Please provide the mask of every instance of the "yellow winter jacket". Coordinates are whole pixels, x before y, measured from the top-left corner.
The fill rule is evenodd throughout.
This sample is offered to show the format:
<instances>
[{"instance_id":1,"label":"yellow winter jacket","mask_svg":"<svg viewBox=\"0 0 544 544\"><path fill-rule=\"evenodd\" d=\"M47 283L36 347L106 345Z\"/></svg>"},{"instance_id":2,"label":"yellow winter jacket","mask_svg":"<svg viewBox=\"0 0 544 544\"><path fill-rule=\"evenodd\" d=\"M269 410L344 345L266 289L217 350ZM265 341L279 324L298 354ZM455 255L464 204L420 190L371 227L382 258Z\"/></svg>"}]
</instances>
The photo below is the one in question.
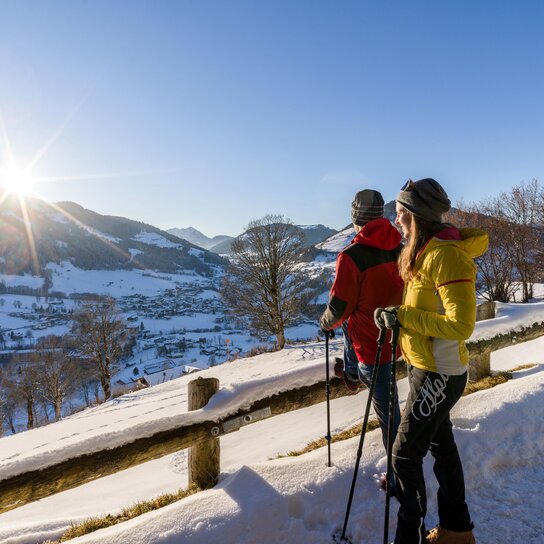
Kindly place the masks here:
<instances>
[{"instance_id":1,"label":"yellow winter jacket","mask_svg":"<svg viewBox=\"0 0 544 544\"><path fill-rule=\"evenodd\" d=\"M476 299L475 288L476 266L472 260L486 252L488 244L488 236L484 231L474 228L461 229L449 228L439 233L428 242L417 257L414 272L414 278L405 285L403 303L398 309L397 317L401 325L400 346L406 362L418 368L447 375L460 375L466 372L469 358L465 342L473 332L476 314Z\"/></svg>"}]
</instances>

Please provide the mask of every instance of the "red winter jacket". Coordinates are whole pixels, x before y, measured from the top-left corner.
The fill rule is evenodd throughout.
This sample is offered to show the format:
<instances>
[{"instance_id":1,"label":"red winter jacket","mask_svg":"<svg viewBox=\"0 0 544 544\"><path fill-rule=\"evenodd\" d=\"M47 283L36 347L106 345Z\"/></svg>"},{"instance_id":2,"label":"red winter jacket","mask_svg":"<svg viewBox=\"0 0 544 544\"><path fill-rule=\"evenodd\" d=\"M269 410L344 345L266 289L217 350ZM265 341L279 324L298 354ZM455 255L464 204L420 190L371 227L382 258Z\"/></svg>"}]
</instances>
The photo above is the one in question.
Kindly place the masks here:
<instances>
[{"instance_id":1,"label":"red winter jacket","mask_svg":"<svg viewBox=\"0 0 544 544\"><path fill-rule=\"evenodd\" d=\"M373 316L375 308L402 304L403 283L398 273L397 259L401 249L401 237L397 229L385 217L366 223L349 246L342 250L337 257L335 279L330 291L330 298L326 309L321 318L320 326L324 331L339 327L347 318L350 338L359 361L373 365L376 354L378 331ZM380 362L384 363L392 361L389 335L383 347Z\"/></svg>"}]
</instances>

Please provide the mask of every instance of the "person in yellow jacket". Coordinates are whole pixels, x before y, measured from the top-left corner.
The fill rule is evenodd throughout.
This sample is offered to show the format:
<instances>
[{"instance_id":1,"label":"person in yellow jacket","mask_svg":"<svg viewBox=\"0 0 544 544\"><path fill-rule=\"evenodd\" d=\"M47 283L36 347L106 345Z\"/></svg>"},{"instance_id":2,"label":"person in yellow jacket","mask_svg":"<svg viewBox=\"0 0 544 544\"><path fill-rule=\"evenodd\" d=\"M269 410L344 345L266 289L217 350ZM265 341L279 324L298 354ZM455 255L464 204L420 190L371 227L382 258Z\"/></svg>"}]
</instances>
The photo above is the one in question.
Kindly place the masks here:
<instances>
[{"instance_id":1,"label":"person in yellow jacket","mask_svg":"<svg viewBox=\"0 0 544 544\"><path fill-rule=\"evenodd\" d=\"M452 430L450 411L462 395L468 376L468 352L464 342L473 332L476 315L476 297L475 290L476 268L473 259L487 251L488 235L479 229L459 229L442 223L442 214L450 209L450 200L441 185L433 178L407 182L396 198L397 222L407 242L399 257L399 271L405 283L403 302L399 307L377 308L374 319L379 326L400 327L400 346L408 368L409 391L403 415L393 447L392 462L396 480L396 495L400 505L394 544L438 543L443 544L474 544L473 525L465 499L465 486L462 466ZM422 464L423 459L429 450L434 458L434 472L440 485L437 496L439 525L430 531L425 531L426 495Z\"/></svg>"}]
</instances>

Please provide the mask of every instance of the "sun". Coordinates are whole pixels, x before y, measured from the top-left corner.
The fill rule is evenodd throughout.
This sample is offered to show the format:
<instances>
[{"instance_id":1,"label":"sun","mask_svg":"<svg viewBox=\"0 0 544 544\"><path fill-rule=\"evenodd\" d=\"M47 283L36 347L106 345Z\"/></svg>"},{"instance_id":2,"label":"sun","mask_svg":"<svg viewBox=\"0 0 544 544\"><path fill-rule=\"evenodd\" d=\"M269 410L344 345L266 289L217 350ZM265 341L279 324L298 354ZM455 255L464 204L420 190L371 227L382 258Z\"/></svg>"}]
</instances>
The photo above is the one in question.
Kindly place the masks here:
<instances>
[{"instance_id":1,"label":"sun","mask_svg":"<svg viewBox=\"0 0 544 544\"><path fill-rule=\"evenodd\" d=\"M24 169L12 164L6 167L0 167L0 187L4 188L8 193L12 193L21 196L28 196L34 193L33 184L33 177Z\"/></svg>"}]
</instances>

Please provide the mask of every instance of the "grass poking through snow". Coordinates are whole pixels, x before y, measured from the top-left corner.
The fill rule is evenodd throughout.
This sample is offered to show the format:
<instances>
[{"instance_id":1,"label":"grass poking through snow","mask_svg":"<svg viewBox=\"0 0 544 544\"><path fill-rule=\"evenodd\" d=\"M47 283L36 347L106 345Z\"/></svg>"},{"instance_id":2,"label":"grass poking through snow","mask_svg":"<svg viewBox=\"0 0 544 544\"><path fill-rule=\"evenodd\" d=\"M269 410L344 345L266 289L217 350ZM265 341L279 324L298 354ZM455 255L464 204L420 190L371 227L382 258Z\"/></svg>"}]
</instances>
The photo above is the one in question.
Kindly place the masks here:
<instances>
[{"instance_id":1,"label":"grass poking through snow","mask_svg":"<svg viewBox=\"0 0 544 544\"><path fill-rule=\"evenodd\" d=\"M129 507L125 508L117 515L109 515L98 517L92 517L79 524L75 524L69 529L57 540L44 542L44 544L58 544L95 531L104 528L132 519L138 516L161 508L191 495L201 490L201 489L194 485L186 489L180 490L174 493L167 493L147 501L141 501Z\"/></svg>"}]
</instances>

